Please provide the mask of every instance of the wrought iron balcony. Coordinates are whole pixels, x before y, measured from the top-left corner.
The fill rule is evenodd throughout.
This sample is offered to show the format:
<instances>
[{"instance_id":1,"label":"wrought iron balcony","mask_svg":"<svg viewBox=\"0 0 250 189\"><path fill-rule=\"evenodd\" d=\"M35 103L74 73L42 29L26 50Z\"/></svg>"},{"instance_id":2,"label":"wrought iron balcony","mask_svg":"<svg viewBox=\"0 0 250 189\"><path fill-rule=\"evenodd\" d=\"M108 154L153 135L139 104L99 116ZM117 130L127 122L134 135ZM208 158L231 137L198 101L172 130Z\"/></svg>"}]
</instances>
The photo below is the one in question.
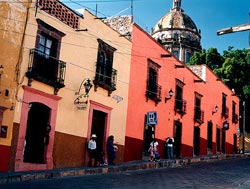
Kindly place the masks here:
<instances>
[{"instance_id":1,"label":"wrought iron balcony","mask_svg":"<svg viewBox=\"0 0 250 189\"><path fill-rule=\"evenodd\" d=\"M147 101L149 99L153 100L157 104L162 100L161 95L161 89L162 87L156 83L154 82L149 82L149 80L147 80L147 86L146 95L145 93Z\"/></svg>"},{"instance_id":2,"label":"wrought iron balcony","mask_svg":"<svg viewBox=\"0 0 250 189\"><path fill-rule=\"evenodd\" d=\"M28 68L28 72L27 70L26 75L29 79L29 81L28 85L31 86L31 83L33 79L44 83L54 87L54 94L58 94L57 93L59 89L64 87L65 73L66 67L66 63L62 61L49 56L41 52L40 52L36 49L31 49L30 52L30 58Z\"/></svg>"},{"instance_id":3,"label":"wrought iron balcony","mask_svg":"<svg viewBox=\"0 0 250 189\"><path fill-rule=\"evenodd\" d=\"M108 90L108 95L110 96L111 93L116 90L117 71L118 70L113 69L112 67L97 63L96 70L95 78L93 82L95 86L95 91L96 91L98 87L101 87L107 90Z\"/></svg>"},{"instance_id":4,"label":"wrought iron balcony","mask_svg":"<svg viewBox=\"0 0 250 189\"><path fill-rule=\"evenodd\" d=\"M194 110L194 121L200 124L204 123L204 111L199 108L201 107L196 107Z\"/></svg>"},{"instance_id":5,"label":"wrought iron balcony","mask_svg":"<svg viewBox=\"0 0 250 189\"><path fill-rule=\"evenodd\" d=\"M180 114L182 115L186 114L186 102L187 104L186 100L182 99L180 99L176 98L175 101L175 111Z\"/></svg>"},{"instance_id":6,"label":"wrought iron balcony","mask_svg":"<svg viewBox=\"0 0 250 189\"><path fill-rule=\"evenodd\" d=\"M238 123L239 119L237 114L233 114L232 119L233 124L234 123Z\"/></svg>"},{"instance_id":7,"label":"wrought iron balcony","mask_svg":"<svg viewBox=\"0 0 250 189\"><path fill-rule=\"evenodd\" d=\"M228 118L229 116L229 108L227 107L223 107L225 108L222 108L221 116L225 118Z\"/></svg>"}]
</instances>

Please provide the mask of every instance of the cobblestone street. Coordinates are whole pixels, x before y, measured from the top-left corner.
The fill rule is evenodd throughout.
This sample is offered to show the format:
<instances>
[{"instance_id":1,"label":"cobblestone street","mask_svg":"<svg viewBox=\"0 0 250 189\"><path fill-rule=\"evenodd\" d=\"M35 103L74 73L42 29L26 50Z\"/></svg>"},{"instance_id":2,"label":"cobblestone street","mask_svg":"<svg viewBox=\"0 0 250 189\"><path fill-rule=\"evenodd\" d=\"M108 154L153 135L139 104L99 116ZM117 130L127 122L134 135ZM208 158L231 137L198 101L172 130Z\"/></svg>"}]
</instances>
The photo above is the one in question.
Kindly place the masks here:
<instances>
[{"instance_id":1,"label":"cobblestone street","mask_svg":"<svg viewBox=\"0 0 250 189\"><path fill-rule=\"evenodd\" d=\"M206 162L190 164L190 165L175 167L162 168L147 170L130 171L119 173L111 173L105 174L87 175L79 177L69 177L52 179L31 181L21 182L17 182L8 184L0 185L0 189L34 189L78 189L82 188L90 189L94 188L103 189L127 189L131 188L142 189L152 189L150 188L159 189L170 189L177 188L175 189L198 188L206 189L225 188L230 189L234 188L245 189L250 188L250 158L245 158L241 159L220 160L206 163Z\"/></svg>"}]
</instances>

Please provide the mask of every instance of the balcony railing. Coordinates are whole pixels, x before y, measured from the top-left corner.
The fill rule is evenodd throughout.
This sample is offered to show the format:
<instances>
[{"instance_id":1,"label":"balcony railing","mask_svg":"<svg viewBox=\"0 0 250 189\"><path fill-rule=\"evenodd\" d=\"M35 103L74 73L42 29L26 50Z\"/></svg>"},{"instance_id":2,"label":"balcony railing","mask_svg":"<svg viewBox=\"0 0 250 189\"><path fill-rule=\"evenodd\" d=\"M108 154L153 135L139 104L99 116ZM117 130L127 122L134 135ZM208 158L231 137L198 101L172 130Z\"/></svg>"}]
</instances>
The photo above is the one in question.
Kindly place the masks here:
<instances>
[{"instance_id":1,"label":"balcony railing","mask_svg":"<svg viewBox=\"0 0 250 189\"><path fill-rule=\"evenodd\" d=\"M147 80L147 86L146 95L145 93L147 101L149 99L153 100L157 105L161 100L161 89L162 87L156 83L152 83Z\"/></svg>"},{"instance_id":2,"label":"balcony railing","mask_svg":"<svg viewBox=\"0 0 250 189\"><path fill-rule=\"evenodd\" d=\"M201 107L196 107L194 110L194 121L200 123L200 124L204 123L204 111L199 108Z\"/></svg>"},{"instance_id":3,"label":"balcony railing","mask_svg":"<svg viewBox=\"0 0 250 189\"><path fill-rule=\"evenodd\" d=\"M186 114L186 104L187 104L186 100L182 99L180 99L176 98L175 101L175 111L180 114L182 115Z\"/></svg>"},{"instance_id":4,"label":"balcony railing","mask_svg":"<svg viewBox=\"0 0 250 189\"><path fill-rule=\"evenodd\" d=\"M108 95L110 96L111 93L116 90L116 88L117 72L118 71L109 66L106 66L102 64L97 63L96 69L96 73L95 78L93 82L95 86L95 92L99 86L100 87L101 87L107 90L108 90Z\"/></svg>"},{"instance_id":5,"label":"balcony railing","mask_svg":"<svg viewBox=\"0 0 250 189\"><path fill-rule=\"evenodd\" d=\"M30 58L28 68L28 72L27 70L26 75L29 79L29 81L28 85L31 86L31 83L33 79L44 83L54 87L55 91L54 92L56 95L59 89L64 87L65 74L66 68L66 63L62 61L49 56L41 52L36 49L31 49L30 52Z\"/></svg>"},{"instance_id":6,"label":"balcony railing","mask_svg":"<svg viewBox=\"0 0 250 189\"><path fill-rule=\"evenodd\" d=\"M222 108L221 116L225 118L228 118L229 116L229 108L227 107L223 107L225 108Z\"/></svg>"},{"instance_id":7,"label":"balcony railing","mask_svg":"<svg viewBox=\"0 0 250 189\"><path fill-rule=\"evenodd\" d=\"M239 119L237 114L233 114L232 119L233 124L234 123L238 123L239 120L237 119Z\"/></svg>"}]
</instances>

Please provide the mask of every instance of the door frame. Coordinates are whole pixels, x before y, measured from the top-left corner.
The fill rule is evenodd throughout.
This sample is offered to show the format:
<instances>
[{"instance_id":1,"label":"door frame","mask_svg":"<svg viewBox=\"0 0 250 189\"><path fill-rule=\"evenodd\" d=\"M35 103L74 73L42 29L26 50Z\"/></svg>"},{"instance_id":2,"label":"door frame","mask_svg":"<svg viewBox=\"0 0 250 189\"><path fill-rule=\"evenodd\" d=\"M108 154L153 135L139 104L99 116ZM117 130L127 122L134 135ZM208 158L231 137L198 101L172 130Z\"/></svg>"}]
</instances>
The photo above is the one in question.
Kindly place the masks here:
<instances>
[{"instance_id":1,"label":"door frame","mask_svg":"<svg viewBox=\"0 0 250 189\"><path fill-rule=\"evenodd\" d=\"M110 126L111 113L113 108L102 104L92 100L90 100L90 106L89 111L88 122L87 137L86 135L87 141L85 141L88 142L90 140L91 136L92 124L93 114L94 110L103 111L101 112L106 113L105 125L104 128L103 141L104 147L103 145L103 149L106 153L106 144L105 146L108 136L109 136ZM88 165L88 161L89 157L87 150L87 143L86 143L85 156L85 161L84 165Z\"/></svg>"}]
</instances>

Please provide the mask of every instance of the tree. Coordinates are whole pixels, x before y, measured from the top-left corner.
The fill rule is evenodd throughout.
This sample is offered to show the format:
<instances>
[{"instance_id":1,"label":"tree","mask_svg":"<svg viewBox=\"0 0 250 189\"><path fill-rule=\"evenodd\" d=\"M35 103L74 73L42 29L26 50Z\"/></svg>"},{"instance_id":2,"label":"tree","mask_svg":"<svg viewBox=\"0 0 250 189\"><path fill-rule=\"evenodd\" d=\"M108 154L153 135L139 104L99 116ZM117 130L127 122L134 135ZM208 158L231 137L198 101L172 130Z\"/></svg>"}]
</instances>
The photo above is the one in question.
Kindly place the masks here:
<instances>
[{"instance_id":1,"label":"tree","mask_svg":"<svg viewBox=\"0 0 250 189\"><path fill-rule=\"evenodd\" d=\"M234 50L233 51L233 47L229 47L228 50L223 52L224 64L223 62L222 67L216 68L213 70L216 75L222 79L229 88L235 89L236 93L241 96L242 99L248 99L250 96L250 81L249 77L250 67L250 56L247 49L239 50L240 49Z\"/></svg>"},{"instance_id":2,"label":"tree","mask_svg":"<svg viewBox=\"0 0 250 189\"><path fill-rule=\"evenodd\" d=\"M216 68L221 67L222 64L224 60L223 58L218 52L216 48L210 48L206 51L204 48L201 52L195 52L193 56L190 59L190 60L187 65L198 65L205 64L212 69L212 70Z\"/></svg>"},{"instance_id":3,"label":"tree","mask_svg":"<svg viewBox=\"0 0 250 189\"><path fill-rule=\"evenodd\" d=\"M206 60L206 50L204 49L200 52L196 51L193 55L192 57L191 55L190 61L186 64L189 65L198 65L205 64Z\"/></svg>"},{"instance_id":4,"label":"tree","mask_svg":"<svg viewBox=\"0 0 250 189\"><path fill-rule=\"evenodd\" d=\"M250 114L250 76L249 78L250 70L250 52L246 49L241 50L237 49L235 51L231 45L228 49L223 52L223 56L221 56L215 48L211 48L207 50L202 50L202 52L198 52L194 54L191 58L189 63L190 65L205 64L210 67L217 76L230 88L235 90L236 95L240 97L241 101L245 101L246 115ZM250 131L250 117L246 116L245 118L246 126L245 131L249 133ZM242 102L240 108L240 112L242 112ZM240 124L241 132L242 130L242 121Z\"/></svg>"}]
</instances>

